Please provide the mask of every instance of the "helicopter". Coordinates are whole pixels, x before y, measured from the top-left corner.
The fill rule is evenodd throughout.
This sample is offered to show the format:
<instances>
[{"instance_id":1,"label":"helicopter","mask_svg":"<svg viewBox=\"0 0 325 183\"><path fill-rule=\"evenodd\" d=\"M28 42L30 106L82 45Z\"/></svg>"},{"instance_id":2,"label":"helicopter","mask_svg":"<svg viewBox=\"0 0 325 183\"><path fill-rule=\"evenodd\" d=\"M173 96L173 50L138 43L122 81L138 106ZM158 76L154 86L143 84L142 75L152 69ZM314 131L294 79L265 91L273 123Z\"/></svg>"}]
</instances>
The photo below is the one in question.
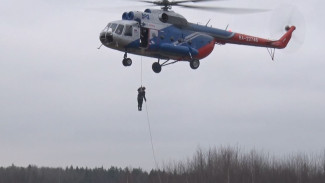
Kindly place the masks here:
<instances>
[{"instance_id":1,"label":"helicopter","mask_svg":"<svg viewBox=\"0 0 325 183\"><path fill-rule=\"evenodd\" d=\"M282 49L286 47L290 40L293 32L297 27L286 25L284 34L279 40L271 40L234 32L224 29L213 28L206 25L202 25L188 22L185 17L171 10L173 6L179 6L185 8L213 10L220 11L251 12L260 12L265 10L253 9L196 6L185 4L190 2L194 3L213 0L188 0L176 1L162 0L160 1L142 1L140 2L151 3L161 7L161 9L147 9L143 12L137 11L124 12L122 15L122 20L113 21L108 23L100 33L99 38L102 44L98 49L103 45L109 48L120 51L125 53L121 64L127 67L132 65L132 59L128 58L128 53L138 55L155 58L159 61L152 63L152 70L156 73L161 73L162 67L182 61L188 62L192 69L197 69L200 65L200 60L208 56L213 50L216 44L222 45L229 44L234 44L250 46L263 47L267 48L273 61L275 49Z\"/></svg>"}]
</instances>

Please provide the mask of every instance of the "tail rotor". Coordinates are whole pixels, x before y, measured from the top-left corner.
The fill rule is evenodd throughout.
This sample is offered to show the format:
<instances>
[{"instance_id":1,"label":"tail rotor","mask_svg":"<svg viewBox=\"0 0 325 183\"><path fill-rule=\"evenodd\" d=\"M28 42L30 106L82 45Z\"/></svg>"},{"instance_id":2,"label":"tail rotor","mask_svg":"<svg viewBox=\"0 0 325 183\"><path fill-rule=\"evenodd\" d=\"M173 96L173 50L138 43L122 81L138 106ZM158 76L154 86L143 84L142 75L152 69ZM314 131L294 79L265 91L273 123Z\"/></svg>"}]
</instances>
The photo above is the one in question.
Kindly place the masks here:
<instances>
[{"instance_id":1,"label":"tail rotor","mask_svg":"<svg viewBox=\"0 0 325 183\"><path fill-rule=\"evenodd\" d=\"M296 52L302 47L305 40L305 36L306 28L305 21L303 13L299 11L297 7L293 5L281 5L281 6L277 8L273 11L273 15L272 15L270 24L271 36L272 39L277 39L282 35L289 30L291 26L295 26L296 28L295 32L292 35L292 39L284 50L289 53L293 53Z\"/></svg>"}]
</instances>

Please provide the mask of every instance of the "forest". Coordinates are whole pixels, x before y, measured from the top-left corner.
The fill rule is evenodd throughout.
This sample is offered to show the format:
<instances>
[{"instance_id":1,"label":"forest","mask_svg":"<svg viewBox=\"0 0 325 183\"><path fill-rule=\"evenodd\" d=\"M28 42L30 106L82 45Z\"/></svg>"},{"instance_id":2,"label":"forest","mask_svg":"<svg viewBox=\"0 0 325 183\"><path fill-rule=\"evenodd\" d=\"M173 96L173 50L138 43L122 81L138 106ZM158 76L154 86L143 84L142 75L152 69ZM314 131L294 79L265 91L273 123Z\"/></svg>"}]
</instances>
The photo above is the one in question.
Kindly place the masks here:
<instances>
[{"instance_id":1,"label":"forest","mask_svg":"<svg viewBox=\"0 0 325 183\"><path fill-rule=\"evenodd\" d=\"M280 158L277 158L266 153L253 150L246 152L237 147L222 147L218 148L212 148L205 150L198 148L193 157L180 161L168 163L158 169L154 169L149 172L145 171L140 168L119 168L113 166L109 168L93 168L75 167L71 166L63 168L38 167L34 165L30 165L26 167L19 167L14 165L7 167L0 167L0 183L325 183L325 152L317 155L296 154Z\"/></svg>"}]
</instances>

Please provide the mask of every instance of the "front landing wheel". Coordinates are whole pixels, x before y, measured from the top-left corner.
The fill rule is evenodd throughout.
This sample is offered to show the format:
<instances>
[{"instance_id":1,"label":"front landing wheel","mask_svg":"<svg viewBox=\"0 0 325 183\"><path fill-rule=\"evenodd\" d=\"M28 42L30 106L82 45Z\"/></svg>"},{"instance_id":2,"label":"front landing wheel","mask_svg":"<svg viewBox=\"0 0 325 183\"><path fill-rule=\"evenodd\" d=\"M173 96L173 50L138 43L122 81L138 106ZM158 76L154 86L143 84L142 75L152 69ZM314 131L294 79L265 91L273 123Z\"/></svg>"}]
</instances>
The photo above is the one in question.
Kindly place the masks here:
<instances>
[{"instance_id":1,"label":"front landing wheel","mask_svg":"<svg viewBox=\"0 0 325 183\"><path fill-rule=\"evenodd\" d=\"M153 71L156 73L160 73L162 68L160 64L158 62L154 62L152 66Z\"/></svg>"},{"instance_id":2,"label":"front landing wheel","mask_svg":"<svg viewBox=\"0 0 325 183\"><path fill-rule=\"evenodd\" d=\"M132 60L129 58L125 58L125 60L124 58L122 62L124 66L131 66L132 64Z\"/></svg>"},{"instance_id":3,"label":"front landing wheel","mask_svg":"<svg viewBox=\"0 0 325 183\"><path fill-rule=\"evenodd\" d=\"M197 69L200 65L200 61L196 59L192 59L194 60L190 61L190 67L193 69Z\"/></svg>"}]
</instances>

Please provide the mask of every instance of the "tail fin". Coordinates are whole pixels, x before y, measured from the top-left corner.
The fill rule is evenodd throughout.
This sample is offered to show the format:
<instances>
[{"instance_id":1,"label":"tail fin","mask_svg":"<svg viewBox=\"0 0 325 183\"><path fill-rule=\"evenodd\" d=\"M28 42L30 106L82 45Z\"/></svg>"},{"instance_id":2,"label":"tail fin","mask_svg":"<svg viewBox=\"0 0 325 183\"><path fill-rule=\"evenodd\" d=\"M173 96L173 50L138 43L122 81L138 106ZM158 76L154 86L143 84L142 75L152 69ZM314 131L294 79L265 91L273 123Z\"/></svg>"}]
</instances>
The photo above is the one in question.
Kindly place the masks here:
<instances>
[{"instance_id":1,"label":"tail fin","mask_svg":"<svg viewBox=\"0 0 325 183\"><path fill-rule=\"evenodd\" d=\"M287 32L278 40L271 43L271 45L275 48L277 48L282 49L286 47L290 40L293 32L296 28L295 26L290 26L292 27L287 26L286 28Z\"/></svg>"}]
</instances>

